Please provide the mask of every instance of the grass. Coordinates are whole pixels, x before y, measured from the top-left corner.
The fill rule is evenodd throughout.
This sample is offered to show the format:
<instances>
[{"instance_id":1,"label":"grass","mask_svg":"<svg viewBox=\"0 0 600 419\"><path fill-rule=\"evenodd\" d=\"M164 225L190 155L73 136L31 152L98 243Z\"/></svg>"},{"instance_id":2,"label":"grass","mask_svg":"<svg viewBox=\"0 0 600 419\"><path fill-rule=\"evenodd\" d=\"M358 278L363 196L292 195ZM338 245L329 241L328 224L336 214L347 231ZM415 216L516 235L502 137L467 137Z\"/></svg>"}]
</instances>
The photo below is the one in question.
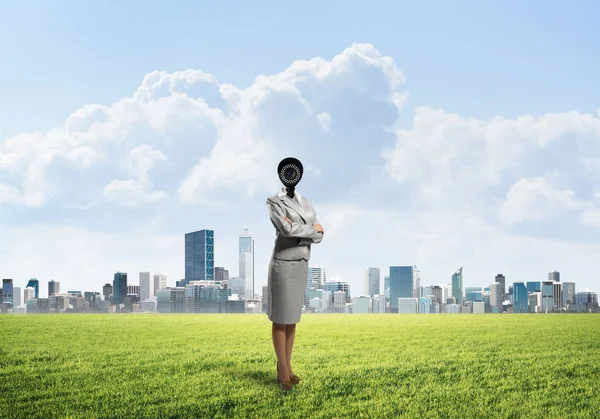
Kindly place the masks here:
<instances>
[{"instance_id":1,"label":"grass","mask_svg":"<svg viewBox=\"0 0 600 419\"><path fill-rule=\"evenodd\" d=\"M123 418L159 417L242 418L367 418L422 417L501 418L598 417L600 413L600 316L587 314L431 315L324 315L306 314L298 325L292 365L302 380L290 394L283 393L276 384L275 358L271 340L271 324L265 315L144 314L58 315L0 315L0 418L100 417Z\"/></svg>"}]
</instances>

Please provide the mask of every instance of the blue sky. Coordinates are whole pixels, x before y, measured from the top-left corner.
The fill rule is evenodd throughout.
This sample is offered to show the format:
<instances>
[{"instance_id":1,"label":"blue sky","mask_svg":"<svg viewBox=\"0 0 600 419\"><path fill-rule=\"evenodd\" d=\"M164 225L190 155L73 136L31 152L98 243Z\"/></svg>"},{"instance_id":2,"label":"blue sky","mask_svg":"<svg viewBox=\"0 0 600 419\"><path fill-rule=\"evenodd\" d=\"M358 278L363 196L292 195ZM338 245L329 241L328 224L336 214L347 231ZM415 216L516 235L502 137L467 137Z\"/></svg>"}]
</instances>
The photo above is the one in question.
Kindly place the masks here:
<instances>
[{"instance_id":1,"label":"blue sky","mask_svg":"<svg viewBox=\"0 0 600 419\"><path fill-rule=\"evenodd\" d=\"M299 190L312 199L330 236L313 253L313 264L323 264L330 274L351 282L354 296L362 293L362 267L419 264L423 283L447 282L456 268L465 264L465 285L488 285L499 271L505 273L507 281L543 279L549 269L561 270L564 279L598 291L594 277L600 202L598 129L600 48L599 5L594 1L542 2L305 2L291 6L274 2L124 2L26 1L4 4L0 22L0 173L0 228L11 241L0 242L1 275L24 285L29 277L60 280L66 287L100 289L116 270L166 271L171 285L183 275L182 232L213 227L222 238L220 264L237 274L236 234L246 224L257 239L257 293L264 282L273 233L265 214L264 198L277 191L277 183L261 179L271 172L253 171L253 164L275 165L286 153L300 156L311 168ZM275 88L255 78L282 73L296 61L319 57L329 62L336 56L351 57L341 72L313 85L306 81L298 91L312 110L302 115L302 101L284 92L238 115L232 105L238 99L223 99L223 88L208 84L189 103L169 93L151 93L140 118L147 122L131 126L124 116L135 112L131 102L147 74L157 70L189 87L197 82L176 72L192 69L213 75L220 86L232 84L247 101ZM391 88L384 64L368 67L373 51L392 60L405 83ZM53 135L62 154L40 170L39 160L50 152L37 146ZM352 249L344 247L356 234L354 227L369 232L385 251L357 241ZM68 117L92 103L101 108L78 119L82 128L66 129ZM224 168L223 161L240 165L241 178L226 173L205 177L210 168ZM73 152L75 133L91 132L85 151ZM393 93L406 94L403 105L393 106L380 98ZM246 146L234 139L252 125ZM346 165L352 168L351 182L338 177ZM386 133L381 126L406 129L405 134ZM197 109L199 101L223 114ZM239 125L221 119L242 115ZM106 135L116 138L106 148L101 138ZM347 53L356 42L370 46ZM137 202L122 205L136 190ZM228 150L215 158L215 148Z\"/></svg>"}]
</instances>

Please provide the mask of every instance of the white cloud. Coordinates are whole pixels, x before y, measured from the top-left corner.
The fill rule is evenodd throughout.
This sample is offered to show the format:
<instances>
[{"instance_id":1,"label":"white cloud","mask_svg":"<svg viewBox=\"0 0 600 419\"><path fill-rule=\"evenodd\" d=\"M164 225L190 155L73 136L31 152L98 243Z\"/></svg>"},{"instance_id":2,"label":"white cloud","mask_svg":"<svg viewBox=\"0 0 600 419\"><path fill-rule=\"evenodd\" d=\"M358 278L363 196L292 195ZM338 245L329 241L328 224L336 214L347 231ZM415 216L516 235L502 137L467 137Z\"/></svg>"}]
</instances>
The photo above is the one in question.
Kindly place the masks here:
<instances>
[{"instance_id":1,"label":"white cloud","mask_svg":"<svg viewBox=\"0 0 600 419\"><path fill-rule=\"evenodd\" d=\"M183 232L212 227L217 231L217 263L237 274L237 228L248 224L256 238L257 287L265 283L273 235L263 199L280 189L274 169L281 158L291 155L300 158L307 169L300 188L315 205L326 234L324 242L314 247L312 264L324 264L329 272L351 282L357 294L361 294L363 266L420 265L423 284L447 281L458 266L465 266L465 285L487 285L500 270L512 281L542 278L548 258L568 277L584 281L599 248L580 237L528 237L521 228L525 221L562 222L571 216L589 229L600 226L600 199L589 191L600 190L598 175L600 156L600 116L576 112L480 120L428 107L415 108L412 126L400 130L398 114L405 109L409 94L401 89L405 78L394 62L367 44L356 44L329 60L321 58L295 62L278 74L260 76L245 90L220 81L214 76L195 69L176 72L155 71L146 75L136 92L110 105L88 105L72 113L62 127L43 132L20 134L0 144L0 223L13 247L0 240L0 256L9 275L17 277L52 275L67 283L73 272L84 273L89 288L97 289L117 270L168 270L172 283L183 276Z\"/></svg>"}]
</instances>

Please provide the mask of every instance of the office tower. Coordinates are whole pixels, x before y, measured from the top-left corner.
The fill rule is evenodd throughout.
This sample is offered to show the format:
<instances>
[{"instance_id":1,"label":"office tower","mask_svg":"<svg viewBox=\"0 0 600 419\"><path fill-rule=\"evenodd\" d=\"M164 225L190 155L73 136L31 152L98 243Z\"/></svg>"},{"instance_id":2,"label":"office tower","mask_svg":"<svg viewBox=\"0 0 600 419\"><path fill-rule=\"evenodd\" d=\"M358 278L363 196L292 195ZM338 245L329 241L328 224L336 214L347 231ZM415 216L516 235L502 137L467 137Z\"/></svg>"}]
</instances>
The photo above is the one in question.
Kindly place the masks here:
<instances>
[{"instance_id":1,"label":"office tower","mask_svg":"<svg viewBox=\"0 0 600 419\"><path fill-rule=\"evenodd\" d=\"M113 296L112 303L113 305L124 304L125 299L127 292L127 273L118 272L114 274L113 287Z\"/></svg>"},{"instance_id":2,"label":"office tower","mask_svg":"<svg viewBox=\"0 0 600 419\"><path fill-rule=\"evenodd\" d=\"M380 294L380 269L372 267L366 267L364 273L364 292L366 296L372 296Z\"/></svg>"},{"instance_id":3,"label":"office tower","mask_svg":"<svg viewBox=\"0 0 600 419\"><path fill-rule=\"evenodd\" d=\"M529 299L527 288L523 282L515 282L513 285L513 292L514 296L513 307L513 312L518 313L528 313Z\"/></svg>"},{"instance_id":4,"label":"office tower","mask_svg":"<svg viewBox=\"0 0 600 419\"><path fill-rule=\"evenodd\" d=\"M390 313L398 313L398 298L410 298L413 294L413 266L390 266Z\"/></svg>"},{"instance_id":5,"label":"office tower","mask_svg":"<svg viewBox=\"0 0 600 419\"><path fill-rule=\"evenodd\" d=\"M575 299L575 283L573 282L564 282L563 285L562 292L563 306L566 307L566 306L574 303Z\"/></svg>"},{"instance_id":6,"label":"office tower","mask_svg":"<svg viewBox=\"0 0 600 419\"><path fill-rule=\"evenodd\" d=\"M341 308L342 312L344 308L344 304L350 301L350 287L348 283L339 279L338 277L334 277L321 284L321 288L326 291L329 291L331 295L331 303L333 303L336 310ZM343 292L345 296L344 298L344 302L339 308L336 304L336 298L342 298L335 295L342 295L337 292ZM340 304L338 300L339 305Z\"/></svg>"},{"instance_id":7,"label":"office tower","mask_svg":"<svg viewBox=\"0 0 600 419\"><path fill-rule=\"evenodd\" d=\"M562 283L558 282L554 282L553 285L553 308L557 310L563 307L562 300Z\"/></svg>"},{"instance_id":8,"label":"office tower","mask_svg":"<svg viewBox=\"0 0 600 419\"><path fill-rule=\"evenodd\" d=\"M452 276L452 296L455 298L456 304L462 305L463 301L463 267L460 267Z\"/></svg>"},{"instance_id":9,"label":"office tower","mask_svg":"<svg viewBox=\"0 0 600 419\"><path fill-rule=\"evenodd\" d=\"M185 234L185 286L191 281L198 280L214 280L214 230L202 230Z\"/></svg>"},{"instance_id":10,"label":"office tower","mask_svg":"<svg viewBox=\"0 0 600 419\"><path fill-rule=\"evenodd\" d=\"M35 299L35 288L29 286L25 288L24 293L24 299L23 303L26 305L28 299Z\"/></svg>"},{"instance_id":11,"label":"office tower","mask_svg":"<svg viewBox=\"0 0 600 419\"><path fill-rule=\"evenodd\" d=\"M155 273L153 276L153 296L157 296L157 290L167 288L167 275L163 273Z\"/></svg>"},{"instance_id":12,"label":"office tower","mask_svg":"<svg viewBox=\"0 0 600 419\"><path fill-rule=\"evenodd\" d=\"M13 290L13 307L18 307L23 305L23 296L21 287L14 287Z\"/></svg>"},{"instance_id":13,"label":"office tower","mask_svg":"<svg viewBox=\"0 0 600 419\"><path fill-rule=\"evenodd\" d=\"M529 293L537 292L541 292L541 282L539 281L528 281L527 284L527 288Z\"/></svg>"},{"instance_id":14,"label":"office tower","mask_svg":"<svg viewBox=\"0 0 600 419\"><path fill-rule=\"evenodd\" d=\"M38 279L34 278L31 278L28 282L27 287L31 287L34 288L35 292L35 294L34 298L39 298L39 283Z\"/></svg>"},{"instance_id":15,"label":"office tower","mask_svg":"<svg viewBox=\"0 0 600 419\"><path fill-rule=\"evenodd\" d=\"M560 273L557 271L554 270L548 273L548 281L556 282L560 282Z\"/></svg>"},{"instance_id":16,"label":"office tower","mask_svg":"<svg viewBox=\"0 0 600 419\"><path fill-rule=\"evenodd\" d=\"M11 279L3 279L2 282L3 283L1 297L2 295L2 303L8 304L13 307L13 280Z\"/></svg>"},{"instance_id":17,"label":"office tower","mask_svg":"<svg viewBox=\"0 0 600 419\"><path fill-rule=\"evenodd\" d=\"M154 294L153 285L153 280L151 284L150 272L140 272L139 277L139 293L140 291L139 297L141 301L148 300Z\"/></svg>"},{"instance_id":18,"label":"office tower","mask_svg":"<svg viewBox=\"0 0 600 419\"><path fill-rule=\"evenodd\" d=\"M385 298L389 299L390 297L389 293L390 283L390 277L391 276L388 275L384 276L384 292Z\"/></svg>"},{"instance_id":19,"label":"office tower","mask_svg":"<svg viewBox=\"0 0 600 419\"><path fill-rule=\"evenodd\" d=\"M542 299L542 312L552 312L554 305L554 281L542 281L541 287Z\"/></svg>"},{"instance_id":20,"label":"office tower","mask_svg":"<svg viewBox=\"0 0 600 419\"><path fill-rule=\"evenodd\" d=\"M127 287L127 295L131 295L133 294L140 298L140 286L137 284L128 284Z\"/></svg>"},{"instance_id":21,"label":"office tower","mask_svg":"<svg viewBox=\"0 0 600 419\"><path fill-rule=\"evenodd\" d=\"M503 282L497 282L490 285L491 294L490 297L490 306L492 310L492 313L501 313L502 311L503 296L502 292Z\"/></svg>"},{"instance_id":22,"label":"office tower","mask_svg":"<svg viewBox=\"0 0 600 419\"><path fill-rule=\"evenodd\" d=\"M60 283L56 281L52 280L50 280L48 284L48 296L52 296L52 295L60 293Z\"/></svg>"},{"instance_id":23,"label":"office tower","mask_svg":"<svg viewBox=\"0 0 600 419\"><path fill-rule=\"evenodd\" d=\"M250 299L254 299L254 241L252 237L248 232L248 228L244 227L243 231L239 236L239 278L242 282L244 286L244 295L246 300Z\"/></svg>"},{"instance_id":24,"label":"office tower","mask_svg":"<svg viewBox=\"0 0 600 419\"><path fill-rule=\"evenodd\" d=\"M268 311L268 285L264 285L262 288L262 295L261 299L262 303L262 309L263 313L267 313Z\"/></svg>"},{"instance_id":25,"label":"office tower","mask_svg":"<svg viewBox=\"0 0 600 419\"><path fill-rule=\"evenodd\" d=\"M225 267L215 267L215 272L214 270L215 277L215 281L223 283L224 282L228 282L229 280L229 271L225 269L223 268Z\"/></svg>"},{"instance_id":26,"label":"office tower","mask_svg":"<svg viewBox=\"0 0 600 419\"><path fill-rule=\"evenodd\" d=\"M506 283L505 276L502 274L497 274L495 278L495 283L499 283L501 286L501 295L502 301L504 301L506 297Z\"/></svg>"},{"instance_id":27,"label":"office tower","mask_svg":"<svg viewBox=\"0 0 600 419\"><path fill-rule=\"evenodd\" d=\"M304 304L306 308L310 308L310 294L311 290L321 289L323 285L326 281L326 277L325 268L321 265L317 267L308 267L308 275L306 287L305 292Z\"/></svg>"},{"instance_id":28,"label":"office tower","mask_svg":"<svg viewBox=\"0 0 600 419\"><path fill-rule=\"evenodd\" d=\"M434 285L432 288L432 294L435 298L435 299L434 303L438 305L439 311L439 312L443 312L444 301L443 289L442 287L438 285Z\"/></svg>"},{"instance_id":29,"label":"office tower","mask_svg":"<svg viewBox=\"0 0 600 419\"><path fill-rule=\"evenodd\" d=\"M413 297L418 299L421 297L420 276L420 271L415 265L413 268L413 282L414 286L413 293Z\"/></svg>"},{"instance_id":30,"label":"office tower","mask_svg":"<svg viewBox=\"0 0 600 419\"><path fill-rule=\"evenodd\" d=\"M112 293L113 295L113 288L111 284L110 283L106 283L103 287L103 294L105 302L107 303L110 301L110 297Z\"/></svg>"}]
</instances>

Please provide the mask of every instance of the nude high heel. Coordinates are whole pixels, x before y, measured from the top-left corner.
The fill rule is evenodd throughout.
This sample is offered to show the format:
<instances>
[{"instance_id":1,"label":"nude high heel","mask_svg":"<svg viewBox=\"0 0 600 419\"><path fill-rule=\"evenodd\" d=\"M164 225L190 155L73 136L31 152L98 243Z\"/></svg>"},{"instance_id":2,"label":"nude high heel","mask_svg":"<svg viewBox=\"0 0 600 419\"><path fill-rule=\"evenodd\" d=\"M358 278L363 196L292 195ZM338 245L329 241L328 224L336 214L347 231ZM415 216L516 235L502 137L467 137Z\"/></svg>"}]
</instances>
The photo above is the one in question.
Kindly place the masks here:
<instances>
[{"instance_id":1,"label":"nude high heel","mask_svg":"<svg viewBox=\"0 0 600 419\"><path fill-rule=\"evenodd\" d=\"M279 376L278 369L278 363L277 366L277 381L281 389L285 391L289 391L293 389L293 386L291 381L285 382L281 381Z\"/></svg>"}]
</instances>

